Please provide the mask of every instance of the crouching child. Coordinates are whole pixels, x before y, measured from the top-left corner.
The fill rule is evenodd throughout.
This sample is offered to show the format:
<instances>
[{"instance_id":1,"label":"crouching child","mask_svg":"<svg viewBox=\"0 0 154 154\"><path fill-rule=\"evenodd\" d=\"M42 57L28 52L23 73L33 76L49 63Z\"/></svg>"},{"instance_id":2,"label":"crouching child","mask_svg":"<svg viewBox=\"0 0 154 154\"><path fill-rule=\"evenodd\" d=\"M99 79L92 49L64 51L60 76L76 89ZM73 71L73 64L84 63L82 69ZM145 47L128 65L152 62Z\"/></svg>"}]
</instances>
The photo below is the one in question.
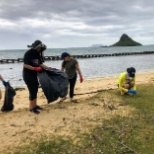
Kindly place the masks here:
<instances>
[{"instance_id":1,"label":"crouching child","mask_svg":"<svg viewBox=\"0 0 154 154\"><path fill-rule=\"evenodd\" d=\"M122 72L119 77L117 83L119 89L121 93L121 95L128 94L137 94L136 87L136 76L135 78L136 69L133 67L129 67L131 68L127 68L126 72Z\"/></svg>"}]
</instances>

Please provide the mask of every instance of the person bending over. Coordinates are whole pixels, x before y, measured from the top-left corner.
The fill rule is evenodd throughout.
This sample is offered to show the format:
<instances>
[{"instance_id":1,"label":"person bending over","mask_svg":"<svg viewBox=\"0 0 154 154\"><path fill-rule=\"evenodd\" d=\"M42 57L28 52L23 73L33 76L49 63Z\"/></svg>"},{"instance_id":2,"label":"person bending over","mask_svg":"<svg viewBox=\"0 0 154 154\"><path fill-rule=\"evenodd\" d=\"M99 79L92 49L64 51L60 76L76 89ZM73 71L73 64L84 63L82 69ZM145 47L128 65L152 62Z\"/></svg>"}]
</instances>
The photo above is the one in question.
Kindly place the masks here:
<instances>
[{"instance_id":1,"label":"person bending over","mask_svg":"<svg viewBox=\"0 0 154 154\"><path fill-rule=\"evenodd\" d=\"M74 58L70 56L72 55L68 54L70 53L64 52L61 55L61 59L63 59L61 70L64 71L65 69L66 75L67 73L69 79L70 89L69 94L71 101L73 101L74 91L75 86L77 78L77 71L78 73L80 78L80 82L83 82L83 78L81 73L78 61Z\"/></svg>"}]
</instances>

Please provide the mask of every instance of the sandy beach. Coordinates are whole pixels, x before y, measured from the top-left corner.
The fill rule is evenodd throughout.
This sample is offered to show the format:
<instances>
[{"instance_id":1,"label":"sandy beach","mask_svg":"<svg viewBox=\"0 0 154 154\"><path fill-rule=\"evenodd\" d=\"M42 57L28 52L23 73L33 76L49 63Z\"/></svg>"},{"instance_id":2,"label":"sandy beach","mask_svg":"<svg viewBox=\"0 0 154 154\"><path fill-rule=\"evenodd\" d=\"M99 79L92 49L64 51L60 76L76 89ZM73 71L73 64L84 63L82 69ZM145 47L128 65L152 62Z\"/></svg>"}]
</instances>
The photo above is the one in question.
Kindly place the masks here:
<instances>
[{"instance_id":1,"label":"sandy beach","mask_svg":"<svg viewBox=\"0 0 154 154\"><path fill-rule=\"evenodd\" d=\"M86 130L93 125L97 124L88 121L88 119L97 119L100 115L104 117L104 119L109 117L115 114L119 114L125 116L129 115L129 111L133 109L127 109L130 107L119 107L118 110L111 113L103 108L103 103L102 108L96 106L95 109L91 104L91 106L86 103L92 96L96 95L98 90L118 89L116 83L118 76L110 77L90 79L84 80L83 84L77 81L75 92L76 96L73 98L77 99L78 103L71 103L68 97L62 104L58 104L58 100L52 103L48 104L46 99L43 93L41 88L39 88L38 97L38 105L44 106L44 110L38 115L33 114L28 111L28 103L29 105L28 96L28 91L25 87L25 90L20 90L16 91L16 95L14 98L14 105L15 107L13 111L6 113L0 112L0 153L5 153L10 152L13 148L23 144L28 144L29 139L33 139L41 135L67 135L73 133L77 130L79 131ZM154 82L154 72L147 72L143 73L136 74L136 81L137 85L144 83ZM2 93L3 97L0 102L0 107L2 106L4 99L4 89L2 89ZM107 97L102 101L108 102ZM96 123L99 125L99 118Z\"/></svg>"}]
</instances>

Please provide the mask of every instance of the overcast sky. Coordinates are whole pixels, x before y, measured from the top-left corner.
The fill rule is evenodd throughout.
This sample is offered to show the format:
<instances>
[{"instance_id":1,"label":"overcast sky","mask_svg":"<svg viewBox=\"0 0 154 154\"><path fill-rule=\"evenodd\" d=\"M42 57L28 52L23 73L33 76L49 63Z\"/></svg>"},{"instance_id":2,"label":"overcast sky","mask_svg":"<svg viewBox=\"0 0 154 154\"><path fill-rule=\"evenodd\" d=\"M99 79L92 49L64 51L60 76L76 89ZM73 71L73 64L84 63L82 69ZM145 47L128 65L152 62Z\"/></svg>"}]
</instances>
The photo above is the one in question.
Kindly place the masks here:
<instances>
[{"instance_id":1,"label":"overcast sky","mask_svg":"<svg viewBox=\"0 0 154 154\"><path fill-rule=\"evenodd\" d=\"M82 47L90 46L94 44L111 45L118 41L121 35L124 33L131 37L134 40L144 45L150 44L154 44L154 0L0 0L0 49L26 49L27 44L31 44L34 40L39 39L48 46L48 48Z\"/></svg>"}]
</instances>

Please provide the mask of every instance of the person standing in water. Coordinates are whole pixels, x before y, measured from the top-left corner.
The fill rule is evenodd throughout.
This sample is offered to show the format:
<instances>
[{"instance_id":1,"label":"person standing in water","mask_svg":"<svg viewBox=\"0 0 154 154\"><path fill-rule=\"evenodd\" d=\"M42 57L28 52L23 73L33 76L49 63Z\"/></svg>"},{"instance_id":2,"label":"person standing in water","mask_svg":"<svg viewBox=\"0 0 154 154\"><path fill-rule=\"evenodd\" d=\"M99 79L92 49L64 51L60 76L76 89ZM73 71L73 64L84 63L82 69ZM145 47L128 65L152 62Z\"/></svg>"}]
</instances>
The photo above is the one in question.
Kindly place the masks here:
<instances>
[{"instance_id":1,"label":"person standing in water","mask_svg":"<svg viewBox=\"0 0 154 154\"><path fill-rule=\"evenodd\" d=\"M70 53L64 52L61 55L61 59L63 59L62 65L61 68L62 71L65 71L68 76L69 80L70 89L69 94L69 96L72 102L73 100L74 102L73 98L74 94L74 90L77 78L77 72L79 75L81 84L83 82L83 78L81 72L78 61L74 58L70 56L72 55L68 54ZM67 98L63 98L61 101L65 100Z\"/></svg>"}]
</instances>

